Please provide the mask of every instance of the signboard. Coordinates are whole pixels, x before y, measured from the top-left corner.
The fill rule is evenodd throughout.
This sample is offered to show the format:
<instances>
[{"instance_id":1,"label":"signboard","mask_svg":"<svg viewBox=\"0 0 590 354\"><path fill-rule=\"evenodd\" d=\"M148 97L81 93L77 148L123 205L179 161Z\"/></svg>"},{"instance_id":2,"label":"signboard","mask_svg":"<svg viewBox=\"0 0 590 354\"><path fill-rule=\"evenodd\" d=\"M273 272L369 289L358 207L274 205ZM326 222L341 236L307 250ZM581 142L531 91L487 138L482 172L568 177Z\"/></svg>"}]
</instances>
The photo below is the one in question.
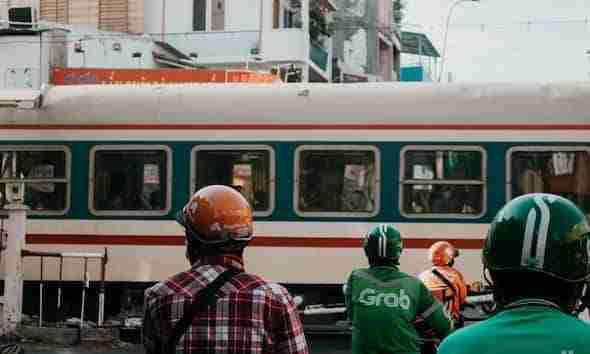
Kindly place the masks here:
<instances>
[{"instance_id":1,"label":"signboard","mask_svg":"<svg viewBox=\"0 0 590 354\"><path fill-rule=\"evenodd\" d=\"M144 184L160 184L159 167L157 164L145 164L144 167Z\"/></svg>"},{"instance_id":2,"label":"signboard","mask_svg":"<svg viewBox=\"0 0 590 354\"><path fill-rule=\"evenodd\" d=\"M56 68L52 70L51 80L51 84L56 85L110 85L133 84L155 84L178 83L235 83L239 82L254 83L273 83L278 81L277 76L266 73L260 73L249 71L203 70L204 69L109 69L87 68Z\"/></svg>"}]
</instances>

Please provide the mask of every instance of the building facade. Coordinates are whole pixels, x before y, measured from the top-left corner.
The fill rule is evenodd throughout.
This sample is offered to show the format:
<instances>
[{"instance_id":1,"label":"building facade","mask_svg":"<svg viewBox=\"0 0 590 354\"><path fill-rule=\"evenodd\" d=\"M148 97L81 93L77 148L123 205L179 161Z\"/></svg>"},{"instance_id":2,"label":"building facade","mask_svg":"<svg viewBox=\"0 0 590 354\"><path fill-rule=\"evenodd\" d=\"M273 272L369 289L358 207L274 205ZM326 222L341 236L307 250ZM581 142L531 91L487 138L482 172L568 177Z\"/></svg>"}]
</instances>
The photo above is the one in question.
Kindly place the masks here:
<instances>
[{"instance_id":1,"label":"building facade","mask_svg":"<svg viewBox=\"0 0 590 354\"><path fill-rule=\"evenodd\" d=\"M105 31L109 31L131 33L143 33L144 29L144 3L150 3L146 0L6 0L0 2L0 20L7 20L9 9L17 7L29 7L34 8L37 20L68 25L82 25Z\"/></svg>"},{"instance_id":2,"label":"building facade","mask_svg":"<svg viewBox=\"0 0 590 354\"><path fill-rule=\"evenodd\" d=\"M312 42L310 35L310 13L316 1L327 12L332 11L331 2L326 0L192 0L154 0L144 4L144 30L195 58L198 64L210 67L241 68L246 67L264 70L277 69L281 70L296 69L302 81L313 81L328 82L331 78L331 41L327 38Z\"/></svg>"},{"instance_id":3,"label":"building facade","mask_svg":"<svg viewBox=\"0 0 590 354\"><path fill-rule=\"evenodd\" d=\"M393 4L391 0L334 0L337 9L335 13L333 44L337 67L334 73L334 81L341 82L368 81L397 81L399 69L399 59L401 48L400 33L393 20Z\"/></svg>"},{"instance_id":4,"label":"building facade","mask_svg":"<svg viewBox=\"0 0 590 354\"><path fill-rule=\"evenodd\" d=\"M35 18L42 22L62 25L70 31L67 42L69 66L152 67L153 59L149 58L152 45L149 41L160 41L176 49L196 65L210 68L249 69L269 71L278 70L286 81L340 82L361 81L388 81L398 79L394 69L399 46L399 37L393 25L391 0L148 0L9 0L0 3L0 21L7 19L9 8L29 6L33 9ZM316 32L318 14L325 18L326 31ZM142 36L122 36L126 34Z\"/></svg>"},{"instance_id":5,"label":"building facade","mask_svg":"<svg viewBox=\"0 0 590 354\"><path fill-rule=\"evenodd\" d=\"M401 36L403 49L402 56L402 60L403 64L400 71L400 81L407 82L431 82L436 81L438 70L438 60L441 55L425 33L409 31L403 31Z\"/></svg>"}]
</instances>

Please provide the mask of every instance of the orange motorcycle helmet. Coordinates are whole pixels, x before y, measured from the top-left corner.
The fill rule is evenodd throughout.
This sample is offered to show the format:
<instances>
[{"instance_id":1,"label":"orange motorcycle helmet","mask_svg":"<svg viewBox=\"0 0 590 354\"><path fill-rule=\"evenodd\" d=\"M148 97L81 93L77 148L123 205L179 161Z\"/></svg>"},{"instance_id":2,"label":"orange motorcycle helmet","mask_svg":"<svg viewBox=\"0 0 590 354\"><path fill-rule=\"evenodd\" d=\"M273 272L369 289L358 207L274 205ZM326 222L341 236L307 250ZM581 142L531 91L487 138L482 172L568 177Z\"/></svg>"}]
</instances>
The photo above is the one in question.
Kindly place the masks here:
<instances>
[{"instance_id":1,"label":"orange motorcycle helmet","mask_svg":"<svg viewBox=\"0 0 590 354\"><path fill-rule=\"evenodd\" d=\"M231 187L220 185L212 185L200 189L193 195L185 206L177 215L177 220L185 229L185 234L187 243L194 246L227 247L235 248L244 247L253 237L253 223L251 206L244 196Z\"/></svg>"},{"instance_id":2,"label":"orange motorcycle helmet","mask_svg":"<svg viewBox=\"0 0 590 354\"><path fill-rule=\"evenodd\" d=\"M438 241L431 246L429 250L429 259L431 263L435 266L444 266L451 265L455 258L459 257L459 251L452 245L448 242L444 241Z\"/></svg>"}]
</instances>

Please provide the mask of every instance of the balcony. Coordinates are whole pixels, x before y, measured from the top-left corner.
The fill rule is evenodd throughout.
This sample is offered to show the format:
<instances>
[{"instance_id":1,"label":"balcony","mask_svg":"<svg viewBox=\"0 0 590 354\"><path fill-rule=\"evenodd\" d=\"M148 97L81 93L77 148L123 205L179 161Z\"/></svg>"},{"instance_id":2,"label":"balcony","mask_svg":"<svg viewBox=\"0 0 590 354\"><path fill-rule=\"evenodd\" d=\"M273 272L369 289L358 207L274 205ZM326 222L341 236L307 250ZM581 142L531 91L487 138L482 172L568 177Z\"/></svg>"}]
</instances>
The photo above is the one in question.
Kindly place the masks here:
<instances>
[{"instance_id":1,"label":"balcony","mask_svg":"<svg viewBox=\"0 0 590 354\"><path fill-rule=\"evenodd\" d=\"M326 72L328 68L328 61L329 55L326 49L319 45L311 41L310 46L310 57L311 61L323 71Z\"/></svg>"},{"instance_id":2,"label":"balcony","mask_svg":"<svg viewBox=\"0 0 590 354\"><path fill-rule=\"evenodd\" d=\"M165 36L165 41L187 55L193 53L197 53L197 63L205 64L241 63L248 60L252 49L258 47L259 37L259 31L239 31L237 32L198 32L183 34L174 34Z\"/></svg>"},{"instance_id":3,"label":"balcony","mask_svg":"<svg viewBox=\"0 0 590 354\"><path fill-rule=\"evenodd\" d=\"M203 65L215 65L245 63L251 59L252 49L258 48L260 39L262 39L262 46L260 56L264 62L305 62L305 55L306 49L305 44L308 37L302 29L294 28L276 29L262 32L262 37L259 31L229 31L207 32L196 32L185 34L177 34L167 35L164 40L188 56L194 52L197 56L196 63Z\"/></svg>"}]
</instances>

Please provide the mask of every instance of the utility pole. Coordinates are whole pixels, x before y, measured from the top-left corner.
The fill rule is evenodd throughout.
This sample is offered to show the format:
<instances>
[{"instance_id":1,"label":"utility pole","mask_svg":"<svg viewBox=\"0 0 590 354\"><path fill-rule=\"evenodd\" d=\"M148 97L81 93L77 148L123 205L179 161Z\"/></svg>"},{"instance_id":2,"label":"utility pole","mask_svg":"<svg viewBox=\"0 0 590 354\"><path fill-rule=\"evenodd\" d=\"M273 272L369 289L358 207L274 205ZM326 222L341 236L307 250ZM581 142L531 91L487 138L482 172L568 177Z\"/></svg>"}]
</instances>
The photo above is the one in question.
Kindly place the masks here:
<instances>
[{"instance_id":1,"label":"utility pole","mask_svg":"<svg viewBox=\"0 0 590 354\"><path fill-rule=\"evenodd\" d=\"M448 35L451 18L454 10L458 5L464 2L478 2L481 0L456 0L451 6L447 15L446 25L444 34L443 47L443 51L441 59L441 66L438 79L438 82L441 82L441 79L444 74L444 67L446 58L447 46Z\"/></svg>"},{"instance_id":2,"label":"utility pole","mask_svg":"<svg viewBox=\"0 0 590 354\"><path fill-rule=\"evenodd\" d=\"M15 183L6 183L6 190L10 189L10 193L7 193L7 198L10 204L5 207L8 211L6 247L3 253L5 268L4 291L4 295L2 299L2 325L0 331L0 335L9 335L15 332L18 324L20 324L22 317L23 272L22 257L22 251L25 245L26 225L26 215L28 208L23 204L24 188L24 183L19 182Z\"/></svg>"}]
</instances>

